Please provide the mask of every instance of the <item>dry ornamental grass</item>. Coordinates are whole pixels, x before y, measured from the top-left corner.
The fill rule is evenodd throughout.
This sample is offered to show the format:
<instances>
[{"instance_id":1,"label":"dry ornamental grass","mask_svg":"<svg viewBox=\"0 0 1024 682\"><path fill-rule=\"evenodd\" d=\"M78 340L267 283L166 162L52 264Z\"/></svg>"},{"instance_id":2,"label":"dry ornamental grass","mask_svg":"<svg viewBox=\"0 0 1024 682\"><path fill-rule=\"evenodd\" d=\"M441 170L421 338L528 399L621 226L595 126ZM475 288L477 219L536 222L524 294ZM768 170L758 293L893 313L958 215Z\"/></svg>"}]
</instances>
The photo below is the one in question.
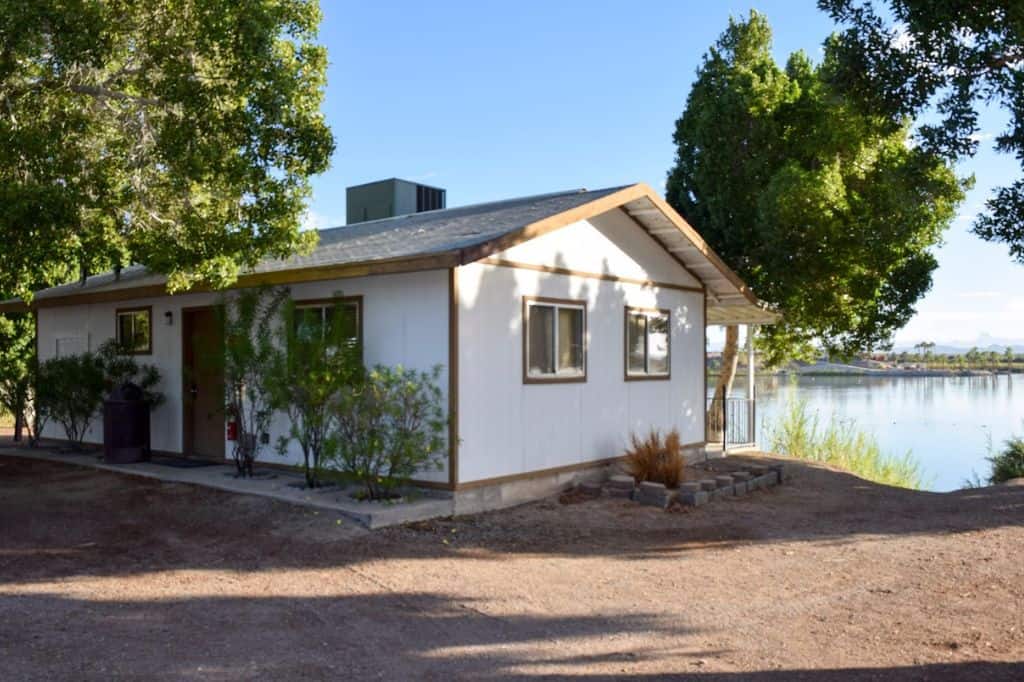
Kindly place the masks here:
<instances>
[{"instance_id":1,"label":"dry ornamental grass","mask_svg":"<svg viewBox=\"0 0 1024 682\"><path fill-rule=\"evenodd\" d=\"M634 433L630 435L630 447L625 454L625 465L627 472L639 482L648 481L662 483L668 488L678 488L683 479L684 459L682 453L681 438L677 429L672 429L663 439L659 430L653 429L643 438Z\"/></svg>"}]
</instances>

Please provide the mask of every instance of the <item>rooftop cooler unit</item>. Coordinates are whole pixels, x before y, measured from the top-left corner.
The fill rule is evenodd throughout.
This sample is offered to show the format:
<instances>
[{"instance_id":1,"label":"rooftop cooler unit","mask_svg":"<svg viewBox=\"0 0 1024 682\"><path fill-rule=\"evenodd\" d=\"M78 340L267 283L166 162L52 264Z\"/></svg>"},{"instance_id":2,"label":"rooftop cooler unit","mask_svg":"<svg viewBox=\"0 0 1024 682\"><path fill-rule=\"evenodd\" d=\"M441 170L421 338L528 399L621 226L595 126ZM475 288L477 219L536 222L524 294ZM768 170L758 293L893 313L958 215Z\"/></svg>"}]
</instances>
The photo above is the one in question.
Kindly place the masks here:
<instances>
[{"instance_id":1,"label":"rooftop cooler unit","mask_svg":"<svg viewBox=\"0 0 1024 682\"><path fill-rule=\"evenodd\" d=\"M347 216L346 223L351 224L446 208L446 190L399 179L393 178L350 187L346 189Z\"/></svg>"}]
</instances>

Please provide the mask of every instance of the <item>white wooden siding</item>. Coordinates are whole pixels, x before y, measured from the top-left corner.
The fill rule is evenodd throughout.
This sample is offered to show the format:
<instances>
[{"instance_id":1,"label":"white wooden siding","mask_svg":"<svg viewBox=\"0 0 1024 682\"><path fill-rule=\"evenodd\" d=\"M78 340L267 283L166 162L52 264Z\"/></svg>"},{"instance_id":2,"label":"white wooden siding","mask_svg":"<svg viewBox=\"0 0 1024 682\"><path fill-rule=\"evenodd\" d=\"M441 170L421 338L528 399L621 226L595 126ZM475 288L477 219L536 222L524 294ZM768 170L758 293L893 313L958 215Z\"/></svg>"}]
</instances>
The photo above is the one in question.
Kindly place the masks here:
<instances>
[{"instance_id":1,"label":"white wooden siding","mask_svg":"<svg viewBox=\"0 0 1024 682\"><path fill-rule=\"evenodd\" d=\"M631 431L678 428L684 444L703 441L704 343L703 297L702 293L477 263L459 268L459 483L561 467L621 455ZM497 254L498 259L604 274L617 277L692 285L697 282L621 212L613 211L590 221L580 222ZM587 379L585 383L524 384L522 380L522 296L538 296L586 301L587 311ZM624 306L671 309L671 380L628 381L624 379Z\"/></svg>"},{"instance_id":2,"label":"white wooden siding","mask_svg":"<svg viewBox=\"0 0 1024 682\"><path fill-rule=\"evenodd\" d=\"M334 295L363 296L364 359L367 365L384 364L427 370L438 364L445 365L440 384L447 407L448 319L448 270L431 271L293 284L290 288L294 299L326 298ZM156 365L162 375L161 389L166 400L151 416L151 441L153 449L174 452L182 451L182 308L211 305L219 300L217 294L188 294L179 296L152 298L118 302L44 308L39 311L39 339L40 359L54 357L58 338L84 338L90 351L115 335L115 309L125 307L152 306L153 326L152 355L137 356L138 361ZM283 415L277 415L271 430L271 445L265 448L261 460L283 463L301 463L301 452L294 443L284 458L273 452L277 437L286 433L287 423ZM97 416L86 438L87 442L102 443L102 419ZM423 474L422 479L447 480L446 469ZM49 437L64 438L59 425L50 424L44 434ZM167 310L173 313L173 324L168 326L164 318ZM231 444L226 443L225 452L230 456Z\"/></svg>"}]
</instances>

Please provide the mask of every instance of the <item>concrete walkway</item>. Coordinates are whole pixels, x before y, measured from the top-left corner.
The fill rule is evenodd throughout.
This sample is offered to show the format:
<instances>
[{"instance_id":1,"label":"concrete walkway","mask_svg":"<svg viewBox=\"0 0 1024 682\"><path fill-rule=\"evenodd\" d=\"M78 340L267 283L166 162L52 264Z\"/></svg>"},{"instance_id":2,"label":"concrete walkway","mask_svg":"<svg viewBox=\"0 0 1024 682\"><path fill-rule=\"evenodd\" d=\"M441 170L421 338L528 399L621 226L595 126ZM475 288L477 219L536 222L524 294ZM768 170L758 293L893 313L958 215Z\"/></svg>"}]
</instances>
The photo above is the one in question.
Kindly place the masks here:
<instances>
[{"instance_id":1,"label":"concrete walkway","mask_svg":"<svg viewBox=\"0 0 1024 682\"><path fill-rule=\"evenodd\" d=\"M128 464L112 464L104 462L96 452L64 453L43 447L33 448L11 446L9 442L0 447L0 456L10 456L57 462L164 481L197 485L229 492L260 496L293 504L338 512L372 529L452 515L454 509L453 500L434 492L423 491L414 499L396 503L364 502L351 498L350 489L334 487L311 491L298 487L304 479L300 473L281 470L257 469L257 478L236 478L234 465L216 465L188 468L182 468L151 462Z\"/></svg>"}]
</instances>

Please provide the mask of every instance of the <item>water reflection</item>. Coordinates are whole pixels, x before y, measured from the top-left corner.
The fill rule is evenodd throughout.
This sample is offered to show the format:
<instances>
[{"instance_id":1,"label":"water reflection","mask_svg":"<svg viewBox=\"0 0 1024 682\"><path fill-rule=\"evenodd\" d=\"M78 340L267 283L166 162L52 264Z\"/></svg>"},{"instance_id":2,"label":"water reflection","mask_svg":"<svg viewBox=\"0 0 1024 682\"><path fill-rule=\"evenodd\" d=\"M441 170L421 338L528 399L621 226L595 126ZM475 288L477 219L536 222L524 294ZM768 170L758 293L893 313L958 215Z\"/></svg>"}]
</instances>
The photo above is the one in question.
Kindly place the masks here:
<instances>
[{"instance_id":1,"label":"water reflection","mask_svg":"<svg viewBox=\"0 0 1024 682\"><path fill-rule=\"evenodd\" d=\"M998 445L1014 434L1024 433L1024 393L1013 391L1014 384L1024 380L1024 376L935 377L805 376L796 378L769 376L758 378L758 438L763 445L764 422L773 420L788 403L799 396L807 400L809 407L827 417L833 414L842 419L851 419L875 433L884 450L899 454L911 450L922 463L933 490L945 491L960 488L973 471L983 476L989 471L985 460L987 439ZM741 375L734 386L735 395L746 395L745 377Z\"/></svg>"}]
</instances>

